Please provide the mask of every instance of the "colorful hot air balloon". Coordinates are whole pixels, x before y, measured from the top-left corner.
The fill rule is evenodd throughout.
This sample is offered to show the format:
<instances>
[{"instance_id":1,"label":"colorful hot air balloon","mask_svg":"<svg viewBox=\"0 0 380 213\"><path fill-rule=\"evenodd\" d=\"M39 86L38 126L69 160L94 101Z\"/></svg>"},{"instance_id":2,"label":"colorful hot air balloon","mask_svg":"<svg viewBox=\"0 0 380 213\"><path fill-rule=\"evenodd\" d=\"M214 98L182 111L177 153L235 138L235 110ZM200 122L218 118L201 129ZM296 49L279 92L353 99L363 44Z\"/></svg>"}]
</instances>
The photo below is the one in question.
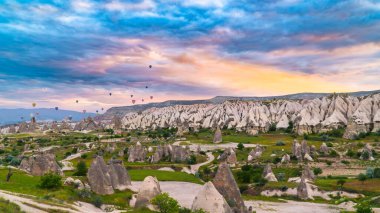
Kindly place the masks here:
<instances>
[{"instance_id":1,"label":"colorful hot air balloon","mask_svg":"<svg viewBox=\"0 0 380 213\"><path fill-rule=\"evenodd\" d=\"M150 96L150 99L153 99L153 96Z\"/></svg>"},{"instance_id":2,"label":"colorful hot air balloon","mask_svg":"<svg viewBox=\"0 0 380 213\"><path fill-rule=\"evenodd\" d=\"M132 100L132 102L134 105L136 101L134 100Z\"/></svg>"},{"instance_id":3,"label":"colorful hot air balloon","mask_svg":"<svg viewBox=\"0 0 380 213\"><path fill-rule=\"evenodd\" d=\"M35 107L36 105L36 103L32 103L32 106Z\"/></svg>"},{"instance_id":4,"label":"colorful hot air balloon","mask_svg":"<svg viewBox=\"0 0 380 213\"><path fill-rule=\"evenodd\" d=\"M55 110L58 110L60 108L56 107L55 106Z\"/></svg>"}]
</instances>

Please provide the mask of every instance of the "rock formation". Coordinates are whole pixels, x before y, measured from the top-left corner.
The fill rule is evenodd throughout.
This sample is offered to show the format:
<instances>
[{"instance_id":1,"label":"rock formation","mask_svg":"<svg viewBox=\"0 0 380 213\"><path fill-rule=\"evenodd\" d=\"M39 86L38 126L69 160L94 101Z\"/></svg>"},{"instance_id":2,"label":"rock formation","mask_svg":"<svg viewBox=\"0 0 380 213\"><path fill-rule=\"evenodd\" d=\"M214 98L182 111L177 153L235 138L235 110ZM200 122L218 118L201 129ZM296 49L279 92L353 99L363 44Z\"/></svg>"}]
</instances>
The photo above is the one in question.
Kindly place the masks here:
<instances>
[{"instance_id":1,"label":"rock formation","mask_svg":"<svg viewBox=\"0 0 380 213\"><path fill-rule=\"evenodd\" d=\"M134 162L141 161L145 161L146 155L146 151L144 147L142 146L140 142L137 142L135 146L130 146L128 150L128 162Z\"/></svg>"},{"instance_id":2,"label":"rock formation","mask_svg":"<svg viewBox=\"0 0 380 213\"><path fill-rule=\"evenodd\" d=\"M214 186L212 182L207 182L203 187L201 191L200 190L193 202L191 210L195 211L201 209L209 213L215 213L213 212L224 213L232 213L231 209L224 198L223 197L217 190Z\"/></svg>"},{"instance_id":3,"label":"rock formation","mask_svg":"<svg viewBox=\"0 0 380 213\"><path fill-rule=\"evenodd\" d=\"M214 135L213 142L216 143L221 143L222 141L222 133L219 127L217 127L217 128Z\"/></svg>"},{"instance_id":4,"label":"rock formation","mask_svg":"<svg viewBox=\"0 0 380 213\"><path fill-rule=\"evenodd\" d=\"M171 161L174 162L183 162L187 160L189 158L190 154L190 149L187 147L181 146L177 146L173 145L172 148L171 157Z\"/></svg>"},{"instance_id":5,"label":"rock formation","mask_svg":"<svg viewBox=\"0 0 380 213\"><path fill-rule=\"evenodd\" d=\"M87 177L92 190L93 191L98 194L105 195L114 193L114 190L112 186L111 180L111 176L110 176L108 167L104 161L103 157L97 156L93 161L88 171Z\"/></svg>"},{"instance_id":6,"label":"rock formation","mask_svg":"<svg viewBox=\"0 0 380 213\"><path fill-rule=\"evenodd\" d=\"M282 157L281 162L281 163L285 164L290 163L291 160L290 155L286 154Z\"/></svg>"},{"instance_id":7,"label":"rock formation","mask_svg":"<svg viewBox=\"0 0 380 213\"><path fill-rule=\"evenodd\" d=\"M228 165L224 163L223 163L221 164L220 164L217 172L213 181L212 181L215 187L218 191L225 199L231 208L236 212L238 212L247 213L247 209L241 196L238 186Z\"/></svg>"},{"instance_id":8,"label":"rock formation","mask_svg":"<svg viewBox=\"0 0 380 213\"><path fill-rule=\"evenodd\" d=\"M52 172L62 175L64 174L56 161L55 156L54 154L46 153L41 153L25 158L21 161L20 168L21 169L27 172L32 175L37 176L41 176L47 173Z\"/></svg>"},{"instance_id":9,"label":"rock formation","mask_svg":"<svg viewBox=\"0 0 380 213\"><path fill-rule=\"evenodd\" d=\"M327 143L322 143L322 145L321 145L319 150L320 152L321 153L327 155L329 152L329 147L325 144Z\"/></svg>"},{"instance_id":10,"label":"rock formation","mask_svg":"<svg viewBox=\"0 0 380 213\"><path fill-rule=\"evenodd\" d=\"M276 182L278 181L276 177L273 172L271 167L270 164L267 164L265 168L264 169L263 173L263 177L270 182Z\"/></svg>"},{"instance_id":11,"label":"rock formation","mask_svg":"<svg viewBox=\"0 0 380 213\"><path fill-rule=\"evenodd\" d=\"M121 161L117 160L111 160L107 166L102 157L97 156L93 161L87 175L91 188L95 193L104 195L107 194L113 194L115 190L124 190L128 188L131 184L131 180L126 169Z\"/></svg>"},{"instance_id":12,"label":"rock formation","mask_svg":"<svg viewBox=\"0 0 380 213\"><path fill-rule=\"evenodd\" d=\"M130 185L131 187L131 179L123 163L123 161L119 160L111 160L108 167L109 167L109 172L113 189L122 190L120 191L127 189Z\"/></svg>"},{"instance_id":13,"label":"rock formation","mask_svg":"<svg viewBox=\"0 0 380 213\"><path fill-rule=\"evenodd\" d=\"M172 150L172 146L170 145L163 145L165 146L158 145L154 154L152 155L151 160L152 163L156 163L160 161L164 158L169 158L171 154Z\"/></svg>"},{"instance_id":14,"label":"rock formation","mask_svg":"<svg viewBox=\"0 0 380 213\"><path fill-rule=\"evenodd\" d=\"M140 187L137 195L136 200L134 207L137 208L145 207L149 205L150 204L150 200L152 199L161 193L161 191L160 186L158 181L155 177L149 176L147 177L146 177Z\"/></svg>"},{"instance_id":15,"label":"rock formation","mask_svg":"<svg viewBox=\"0 0 380 213\"><path fill-rule=\"evenodd\" d=\"M308 184L304 177L301 177L301 180L297 188L297 196L298 198L303 200L312 199L310 188L308 185Z\"/></svg>"},{"instance_id":16,"label":"rock formation","mask_svg":"<svg viewBox=\"0 0 380 213\"><path fill-rule=\"evenodd\" d=\"M225 149L223 153L218 157L218 160L221 161L225 162L229 164L235 164L237 163L237 159L235 151L234 152L233 148L229 148Z\"/></svg>"},{"instance_id":17,"label":"rock formation","mask_svg":"<svg viewBox=\"0 0 380 213\"><path fill-rule=\"evenodd\" d=\"M260 158L264 150L262 146L258 145L257 145L254 150L251 151L248 156L248 160L249 162L256 159Z\"/></svg>"},{"instance_id":18,"label":"rock formation","mask_svg":"<svg viewBox=\"0 0 380 213\"><path fill-rule=\"evenodd\" d=\"M372 161L374 160L372 148L367 142L366 144L362 150L361 153L360 159L364 160L368 160Z\"/></svg>"},{"instance_id":19,"label":"rock formation","mask_svg":"<svg viewBox=\"0 0 380 213\"><path fill-rule=\"evenodd\" d=\"M315 176L314 173L307 164L304 167L303 171L302 172L302 177L310 181L311 181L315 180Z\"/></svg>"},{"instance_id":20,"label":"rock formation","mask_svg":"<svg viewBox=\"0 0 380 213\"><path fill-rule=\"evenodd\" d=\"M351 138L361 132L367 132L372 131L380 125L379 113L380 93L362 97L358 97L332 94L334 95L327 97L316 98L311 100L278 100L267 103L259 101L226 101L220 104L207 104L177 105L159 108L151 108L138 112L128 112L123 119L123 124L129 129L151 129L161 127L177 127L179 121L181 124L186 123L192 128L215 128L215 126L222 125L230 129L234 128L239 131L253 132L253 135L260 131L264 132L268 131L271 124L275 124L277 129L284 129L288 128L291 121L294 125L293 130L300 135L304 134L316 133L328 131L336 128L348 126L345 136L347 138Z\"/></svg>"}]
</instances>

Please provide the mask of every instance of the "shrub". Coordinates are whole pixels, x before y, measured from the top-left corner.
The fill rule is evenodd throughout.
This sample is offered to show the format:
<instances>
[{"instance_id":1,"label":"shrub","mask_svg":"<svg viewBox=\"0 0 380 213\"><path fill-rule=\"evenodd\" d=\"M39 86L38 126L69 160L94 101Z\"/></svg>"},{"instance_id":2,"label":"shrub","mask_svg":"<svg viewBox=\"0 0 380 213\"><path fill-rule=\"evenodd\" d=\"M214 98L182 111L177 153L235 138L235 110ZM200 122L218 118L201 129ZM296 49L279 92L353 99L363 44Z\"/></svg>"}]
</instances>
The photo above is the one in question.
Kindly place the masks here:
<instances>
[{"instance_id":1,"label":"shrub","mask_svg":"<svg viewBox=\"0 0 380 213\"><path fill-rule=\"evenodd\" d=\"M99 208L103 205L103 201L101 197L99 196L94 196L91 201L92 204L98 208Z\"/></svg>"},{"instance_id":2,"label":"shrub","mask_svg":"<svg viewBox=\"0 0 380 213\"><path fill-rule=\"evenodd\" d=\"M352 158L355 157L356 153L351 149L349 149L346 154L347 156Z\"/></svg>"},{"instance_id":3,"label":"shrub","mask_svg":"<svg viewBox=\"0 0 380 213\"><path fill-rule=\"evenodd\" d=\"M313 170L314 174L318 176L319 175L323 173L321 172L323 172L321 168L314 168Z\"/></svg>"},{"instance_id":4,"label":"shrub","mask_svg":"<svg viewBox=\"0 0 380 213\"><path fill-rule=\"evenodd\" d=\"M363 185L364 181L368 180L367 179L367 176L365 174L361 173L358 175L358 180L362 182Z\"/></svg>"},{"instance_id":5,"label":"shrub","mask_svg":"<svg viewBox=\"0 0 380 213\"><path fill-rule=\"evenodd\" d=\"M338 153L333 149L332 148L329 154L330 157L337 157L338 155Z\"/></svg>"},{"instance_id":6,"label":"shrub","mask_svg":"<svg viewBox=\"0 0 380 213\"><path fill-rule=\"evenodd\" d=\"M346 160L343 160L340 162L346 165L349 165L350 163L350 162Z\"/></svg>"},{"instance_id":7,"label":"shrub","mask_svg":"<svg viewBox=\"0 0 380 213\"><path fill-rule=\"evenodd\" d=\"M86 154L87 153L81 155L82 160L83 159L85 159L89 156Z\"/></svg>"},{"instance_id":8,"label":"shrub","mask_svg":"<svg viewBox=\"0 0 380 213\"><path fill-rule=\"evenodd\" d=\"M369 178L374 178L374 169L372 168L367 168L366 171L366 176Z\"/></svg>"},{"instance_id":9,"label":"shrub","mask_svg":"<svg viewBox=\"0 0 380 213\"><path fill-rule=\"evenodd\" d=\"M193 165L191 164L196 164L196 156L195 155L191 155L187 160L187 163Z\"/></svg>"},{"instance_id":10,"label":"shrub","mask_svg":"<svg viewBox=\"0 0 380 213\"><path fill-rule=\"evenodd\" d=\"M372 207L366 202L362 202L364 203L361 203L355 206L356 210L356 213L373 213Z\"/></svg>"},{"instance_id":11,"label":"shrub","mask_svg":"<svg viewBox=\"0 0 380 213\"><path fill-rule=\"evenodd\" d=\"M175 199L171 198L168 193L161 193L151 200L152 205L156 205L161 213L175 213L179 212L180 207L178 203Z\"/></svg>"},{"instance_id":12,"label":"shrub","mask_svg":"<svg viewBox=\"0 0 380 213\"><path fill-rule=\"evenodd\" d=\"M380 168L375 168L374 171L374 178L380 178Z\"/></svg>"},{"instance_id":13,"label":"shrub","mask_svg":"<svg viewBox=\"0 0 380 213\"><path fill-rule=\"evenodd\" d=\"M238 151L239 150L243 150L244 148L244 147L243 143L239 143L237 146Z\"/></svg>"},{"instance_id":14,"label":"shrub","mask_svg":"<svg viewBox=\"0 0 380 213\"><path fill-rule=\"evenodd\" d=\"M42 176L41 177L39 186L42 188L47 189L57 189L61 187L62 185L62 178L61 176L54 173L48 173Z\"/></svg>"},{"instance_id":15,"label":"shrub","mask_svg":"<svg viewBox=\"0 0 380 213\"><path fill-rule=\"evenodd\" d=\"M277 141L276 144L276 146L285 146L285 143L282 141Z\"/></svg>"},{"instance_id":16,"label":"shrub","mask_svg":"<svg viewBox=\"0 0 380 213\"><path fill-rule=\"evenodd\" d=\"M87 170L88 170L85 162L83 161L79 161L77 164L77 171L73 174L76 176L86 176L87 172Z\"/></svg>"}]
</instances>

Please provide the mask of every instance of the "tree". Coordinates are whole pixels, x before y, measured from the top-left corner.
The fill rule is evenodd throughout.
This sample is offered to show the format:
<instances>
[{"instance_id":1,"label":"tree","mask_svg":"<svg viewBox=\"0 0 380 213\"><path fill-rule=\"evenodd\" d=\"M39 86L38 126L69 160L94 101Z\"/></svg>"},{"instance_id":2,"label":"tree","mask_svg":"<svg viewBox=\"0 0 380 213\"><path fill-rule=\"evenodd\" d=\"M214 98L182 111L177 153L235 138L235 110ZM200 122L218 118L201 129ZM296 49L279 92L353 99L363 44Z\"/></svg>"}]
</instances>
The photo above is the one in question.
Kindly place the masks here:
<instances>
[{"instance_id":1,"label":"tree","mask_svg":"<svg viewBox=\"0 0 380 213\"><path fill-rule=\"evenodd\" d=\"M239 143L237 146L238 151L239 150L243 150L244 148L244 147L243 143Z\"/></svg>"},{"instance_id":2,"label":"tree","mask_svg":"<svg viewBox=\"0 0 380 213\"><path fill-rule=\"evenodd\" d=\"M374 178L380 178L380 168L375 168L374 171Z\"/></svg>"},{"instance_id":3,"label":"tree","mask_svg":"<svg viewBox=\"0 0 380 213\"><path fill-rule=\"evenodd\" d=\"M367 176L365 174L361 173L358 175L358 180L362 182L363 185L364 183L367 179Z\"/></svg>"},{"instance_id":4,"label":"tree","mask_svg":"<svg viewBox=\"0 0 380 213\"><path fill-rule=\"evenodd\" d=\"M373 213L373 209L372 208L368 203L369 202L362 202L355 206L356 210L356 213Z\"/></svg>"},{"instance_id":5,"label":"tree","mask_svg":"<svg viewBox=\"0 0 380 213\"><path fill-rule=\"evenodd\" d=\"M47 189L57 189L61 187L62 185L62 178L61 176L54 173L48 173L42 176L41 177L39 186L42 188Z\"/></svg>"},{"instance_id":6,"label":"tree","mask_svg":"<svg viewBox=\"0 0 380 213\"><path fill-rule=\"evenodd\" d=\"M180 206L176 200L170 197L168 193L161 193L151 200L152 205L156 205L161 213L175 213L179 212Z\"/></svg>"},{"instance_id":7,"label":"tree","mask_svg":"<svg viewBox=\"0 0 380 213\"><path fill-rule=\"evenodd\" d=\"M318 176L318 175L322 174L323 170L322 172L322 169L317 167L318 168L314 168L313 170L314 174Z\"/></svg>"},{"instance_id":8,"label":"tree","mask_svg":"<svg viewBox=\"0 0 380 213\"><path fill-rule=\"evenodd\" d=\"M88 170L85 162L83 161L79 161L77 164L77 171L73 174L76 176L86 176Z\"/></svg>"},{"instance_id":9,"label":"tree","mask_svg":"<svg viewBox=\"0 0 380 213\"><path fill-rule=\"evenodd\" d=\"M9 182L12 175L13 175L13 171L12 173L11 168L9 168L8 173L6 178L6 182Z\"/></svg>"},{"instance_id":10,"label":"tree","mask_svg":"<svg viewBox=\"0 0 380 213\"><path fill-rule=\"evenodd\" d=\"M337 185L340 186L340 190L343 190L343 185L347 182L343 179L339 179L338 181L337 179Z\"/></svg>"}]
</instances>

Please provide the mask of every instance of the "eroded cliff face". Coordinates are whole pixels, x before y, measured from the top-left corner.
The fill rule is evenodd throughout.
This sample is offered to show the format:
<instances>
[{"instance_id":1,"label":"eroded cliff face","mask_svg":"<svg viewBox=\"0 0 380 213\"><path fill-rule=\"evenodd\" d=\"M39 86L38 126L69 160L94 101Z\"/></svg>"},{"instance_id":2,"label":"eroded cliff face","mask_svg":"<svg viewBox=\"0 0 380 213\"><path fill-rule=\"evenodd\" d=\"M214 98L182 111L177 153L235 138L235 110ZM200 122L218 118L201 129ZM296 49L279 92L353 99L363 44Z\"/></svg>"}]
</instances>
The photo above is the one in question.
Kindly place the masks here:
<instances>
[{"instance_id":1,"label":"eroded cliff face","mask_svg":"<svg viewBox=\"0 0 380 213\"><path fill-rule=\"evenodd\" d=\"M194 129L203 128L215 128L219 127L235 128L239 131L252 131L252 129L264 132L268 131L271 125L275 124L277 129L284 129L288 128L291 121L294 125L294 130L299 134L328 131L334 128L352 126L350 131L356 134L364 131L366 132L374 130L374 126L378 128L380 121L379 117L380 101L380 94L375 94L364 97L356 97L340 95L332 95L328 97L317 98L312 100L278 100L269 102L253 101L227 101L221 104L208 104L178 105L161 108L152 108L136 113L129 113L125 115L122 121L124 127L128 129L154 129L160 127L177 127L183 123ZM348 138L353 134L347 134Z\"/></svg>"}]
</instances>

